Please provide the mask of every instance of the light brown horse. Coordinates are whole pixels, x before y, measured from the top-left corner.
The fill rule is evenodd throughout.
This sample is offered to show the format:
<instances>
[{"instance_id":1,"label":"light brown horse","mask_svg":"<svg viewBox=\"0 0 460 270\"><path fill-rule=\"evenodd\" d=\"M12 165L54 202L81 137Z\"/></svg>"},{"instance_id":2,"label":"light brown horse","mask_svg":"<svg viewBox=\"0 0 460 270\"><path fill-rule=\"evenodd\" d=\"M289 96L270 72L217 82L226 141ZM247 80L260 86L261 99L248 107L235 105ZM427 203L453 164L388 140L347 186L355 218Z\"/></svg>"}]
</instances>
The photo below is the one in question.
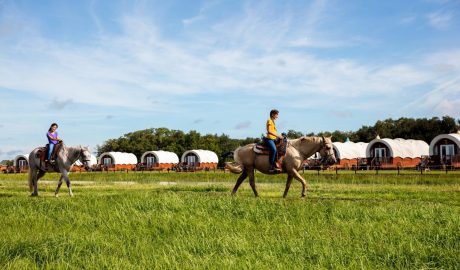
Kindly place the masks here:
<instances>
[{"instance_id":1,"label":"light brown horse","mask_svg":"<svg viewBox=\"0 0 460 270\"><path fill-rule=\"evenodd\" d=\"M302 167L303 161L310 157L318 151L322 157L321 164L326 165L330 165L335 164L336 160L333 149L331 137L304 137L298 139L290 140L282 166L283 172L288 174L285 190L283 197L286 197L293 178L297 179L302 185L302 197L306 197L306 182L298 172ZM232 172L240 175L231 194L234 195L243 181L249 176L250 185L256 197L258 196L255 183L254 168L265 174L274 174L269 172L270 165L268 155L258 155L253 150L254 144L250 144L237 148L234 152L234 159L238 165L234 165L230 163L226 164L227 168Z\"/></svg>"}]
</instances>

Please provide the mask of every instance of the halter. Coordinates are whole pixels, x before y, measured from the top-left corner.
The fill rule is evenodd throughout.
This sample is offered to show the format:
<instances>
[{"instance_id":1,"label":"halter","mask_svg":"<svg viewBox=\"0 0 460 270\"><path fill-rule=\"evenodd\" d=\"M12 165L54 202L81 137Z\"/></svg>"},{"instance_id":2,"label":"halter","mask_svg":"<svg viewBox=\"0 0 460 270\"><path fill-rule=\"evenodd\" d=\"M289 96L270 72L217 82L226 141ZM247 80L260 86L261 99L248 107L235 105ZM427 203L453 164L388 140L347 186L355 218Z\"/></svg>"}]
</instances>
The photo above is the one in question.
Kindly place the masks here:
<instances>
[{"instance_id":1,"label":"halter","mask_svg":"<svg viewBox=\"0 0 460 270\"><path fill-rule=\"evenodd\" d=\"M81 146L80 148L80 152L78 156L78 160L81 156L82 157L83 152L83 148ZM84 162L90 162L90 159L86 160L86 159L82 161Z\"/></svg>"},{"instance_id":2,"label":"halter","mask_svg":"<svg viewBox=\"0 0 460 270\"><path fill-rule=\"evenodd\" d=\"M329 158L334 154L326 153L328 154L324 157L322 157L320 162L321 164L325 164L328 159L329 161ZM319 153L322 149L323 151L326 146L325 139L323 135L321 140Z\"/></svg>"}]
</instances>

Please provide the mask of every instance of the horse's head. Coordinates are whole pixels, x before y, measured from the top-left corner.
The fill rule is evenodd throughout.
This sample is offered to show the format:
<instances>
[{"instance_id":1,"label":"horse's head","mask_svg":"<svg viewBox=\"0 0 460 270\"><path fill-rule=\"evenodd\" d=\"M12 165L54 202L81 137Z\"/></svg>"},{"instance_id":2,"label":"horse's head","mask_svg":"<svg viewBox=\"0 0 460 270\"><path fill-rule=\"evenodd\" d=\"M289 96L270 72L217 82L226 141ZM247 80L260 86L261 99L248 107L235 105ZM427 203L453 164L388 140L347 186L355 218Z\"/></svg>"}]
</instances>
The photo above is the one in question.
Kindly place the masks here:
<instances>
[{"instance_id":1,"label":"horse's head","mask_svg":"<svg viewBox=\"0 0 460 270\"><path fill-rule=\"evenodd\" d=\"M80 162L84 165L85 168L88 172L91 168L91 153L89 149L89 147L81 147L81 151L79 157Z\"/></svg>"},{"instance_id":2,"label":"horse's head","mask_svg":"<svg viewBox=\"0 0 460 270\"><path fill-rule=\"evenodd\" d=\"M333 150L333 146L332 142L331 137L324 137L324 135L321 139L321 143L319 152L322 158L321 159L321 164L329 166L335 164L336 162L336 158Z\"/></svg>"}]
</instances>

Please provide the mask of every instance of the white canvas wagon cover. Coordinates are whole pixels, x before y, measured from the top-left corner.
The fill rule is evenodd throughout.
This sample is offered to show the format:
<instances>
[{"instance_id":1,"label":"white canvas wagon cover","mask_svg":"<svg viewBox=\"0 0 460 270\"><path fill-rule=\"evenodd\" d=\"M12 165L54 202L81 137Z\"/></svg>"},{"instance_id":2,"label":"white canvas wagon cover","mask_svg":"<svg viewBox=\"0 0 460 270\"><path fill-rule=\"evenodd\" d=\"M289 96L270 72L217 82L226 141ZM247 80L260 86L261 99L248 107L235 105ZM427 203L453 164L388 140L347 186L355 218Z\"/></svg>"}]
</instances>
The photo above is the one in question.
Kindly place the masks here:
<instances>
[{"instance_id":1,"label":"white canvas wagon cover","mask_svg":"<svg viewBox=\"0 0 460 270\"><path fill-rule=\"evenodd\" d=\"M387 146L389 150L389 156L393 157L410 158L415 158L423 156L428 155L429 151L429 145L425 142L421 140L416 140L408 139L408 140L400 138L392 139L387 138L381 139L377 138L368 143L366 150L366 157L371 157L371 150L373 145L377 143L381 143Z\"/></svg>"},{"instance_id":2,"label":"white canvas wagon cover","mask_svg":"<svg viewBox=\"0 0 460 270\"><path fill-rule=\"evenodd\" d=\"M17 155L14 159L14 166L18 166L18 160L22 158L24 158L27 162L28 164L29 160L29 154L21 154Z\"/></svg>"},{"instance_id":3,"label":"white canvas wagon cover","mask_svg":"<svg viewBox=\"0 0 460 270\"><path fill-rule=\"evenodd\" d=\"M348 159L365 158L366 156L366 149L368 145L368 143L360 142L355 143L355 142L348 141L343 143L341 142L333 142L333 146L336 151L337 156L335 157L338 159Z\"/></svg>"},{"instance_id":4,"label":"white canvas wagon cover","mask_svg":"<svg viewBox=\"0 0 460 270\"><path fill-rule=\"evenodd\" d=\"M106 156L110 156L112 159L113 165L130 164L137 164L137 158L134 154L130 153L120 152L104 152L106 153L102 153L99 157L98 163L101 164L103 163L102 157Z\"/></svg>"},{"instance_id":5,"label":"white canvas wagon cover","mask_svg":"<svg viewBox=\"0 0 460 270\"><path fill-rule=\"evenodd\" d=\"M429 148L429 152L430 156L433 156L434 154L434 148L437 142L443 139L448 139L452 141L456 144L459 149L460 147L460 134L458 133L452 133L450 134L442 134L435 137L430 143Z\"/></svg>"},{"instance_id":6,"label":"white canvas wagon cover","mask_svg":"<svg viewBox=\"0 0 460 270\"><path fill-rule=\"evenodd\" d=\"M218 163L218 158L217 154L212 151L208 150L203 150L199 149L201 150L189 150L183 153L181 160L182 162L186 162L185 157L186 159L187 154L192 153L196 155L199 163Z\"/></svg>"},{"instance_id":7,"label":"white canvas wagon cover","mask_svg":"<svg viewBox=\"0 0 460 270\"><path fill-rule=\"evenodd\" d=\"M155 156L157 163L162 164L175 164L179 163L179 159L177 155L173 152L172 152L160 150L158 151L148 151L143 154L141 158L141 162L145 162L145 158L148 154L152 154Z\"/></svg>"}]
</instances>

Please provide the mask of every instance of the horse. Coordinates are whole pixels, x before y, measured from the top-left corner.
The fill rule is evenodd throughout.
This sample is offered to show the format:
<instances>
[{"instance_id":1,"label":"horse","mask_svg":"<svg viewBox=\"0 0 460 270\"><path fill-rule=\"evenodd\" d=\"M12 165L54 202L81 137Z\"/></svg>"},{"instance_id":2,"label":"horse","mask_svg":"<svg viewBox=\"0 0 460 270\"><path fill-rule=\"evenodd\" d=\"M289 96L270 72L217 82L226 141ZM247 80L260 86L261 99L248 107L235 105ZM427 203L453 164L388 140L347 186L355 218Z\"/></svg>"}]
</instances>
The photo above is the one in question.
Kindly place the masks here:
<instances>
[{"instance_id":1,"label":"horse","mask_svg":"<svg viewBox=\"0 0 460 270\"><path fill-rule=\"evenodd\" d=\"M73 197L70 180L68 175L73 164L78 160L83 164L86 170L90 170L91 164L91 154L88 147L77 146L67 147L62 142L62 146L56 154L55 165L53 166L49 165L45 166L44 161L40 159L40 155L39 151L47 151L41 147L36 147L29 155L29 188L32 193L31 196L38 196L38 180L45 175L46 172L57 172L61 174L57 187L55 191L55 196L57 197L60 188L64 179L68 188L70 197Z\"/></svg>"},{"instance_id":2,"label":"horse","mask_svg":"<svg viewBox=\"0 0 460 270\"><path fill-rule=\"evenodd\" d=\"M322 156L321 164L326 166L335 164L336 160L331 139L331 137L308 137L304 136L298 139L288 140L288 145L285 156L282 163L282 173L287 173L287 180L283 198L286 198L288 192L293 178L297 179L302 185L301 197L306 197L306 181L298 172L302 167L303 161L317 152ZM258 194L255 183L254 168L265 174L274 174L277 172L271 172L268 155L259 155L255 153L253 149L255 144L253 143L237 148L234 152L234 159L237 165L226 163L226 167L233 173L240 174L231 194L235 195L239 187L245 179L249 176L250 185L256 197L258 197Z\"/></svg>"}]
</instances>

